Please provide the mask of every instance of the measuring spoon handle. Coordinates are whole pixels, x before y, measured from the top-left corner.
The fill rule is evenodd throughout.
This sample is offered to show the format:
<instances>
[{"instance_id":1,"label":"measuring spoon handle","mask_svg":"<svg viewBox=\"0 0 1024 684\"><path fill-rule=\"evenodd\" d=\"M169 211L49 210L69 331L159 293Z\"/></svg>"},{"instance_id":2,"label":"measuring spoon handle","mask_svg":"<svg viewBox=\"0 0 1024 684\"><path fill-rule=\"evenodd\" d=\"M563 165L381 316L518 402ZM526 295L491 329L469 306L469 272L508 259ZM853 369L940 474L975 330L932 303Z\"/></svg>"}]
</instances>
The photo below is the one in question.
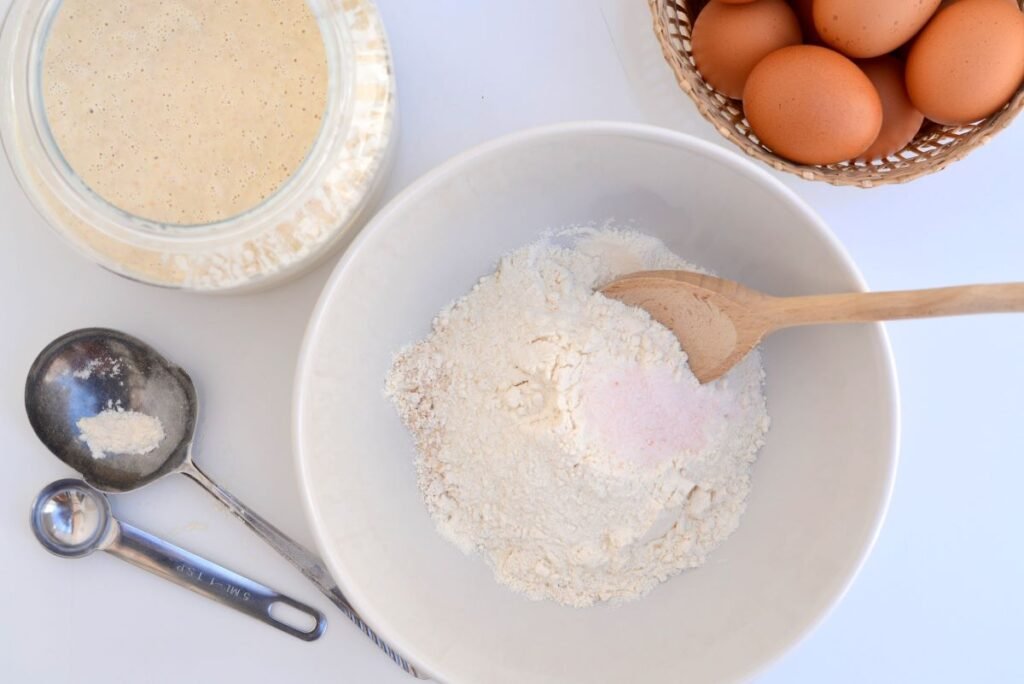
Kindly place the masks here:
<instances>
[{"instance_id":1,"label":"measuring spoon handle","mask_svg":"<svg viewBox=\"0 0 1024 684\"><path fill-rule=\"evenodd\" d=\"M407 673L417 678L424 679L407 660L374 632L362 619L343 595L319 557L290 538L210 478L190 460L182 472L211 494L281 555L288 560L319 588L332 602L346 614L364 634L397 665Z\"/></svg>"},{"instance_id":2,"label":"measuring spoon handle","mask_svg":"<svg viewBox=\"0 0 1024 684\"><path fill-rule=\"evenodd\" d=\"M118 522L119 533L104 550L126 561L191 590L244 613L291 635L307 641L318 639L326 628L326 619L319 611L247 578L127 524ZM312 626L304 630L282 621L271 610L279 603L312 617Z\"/></svg>"}]
</instances>

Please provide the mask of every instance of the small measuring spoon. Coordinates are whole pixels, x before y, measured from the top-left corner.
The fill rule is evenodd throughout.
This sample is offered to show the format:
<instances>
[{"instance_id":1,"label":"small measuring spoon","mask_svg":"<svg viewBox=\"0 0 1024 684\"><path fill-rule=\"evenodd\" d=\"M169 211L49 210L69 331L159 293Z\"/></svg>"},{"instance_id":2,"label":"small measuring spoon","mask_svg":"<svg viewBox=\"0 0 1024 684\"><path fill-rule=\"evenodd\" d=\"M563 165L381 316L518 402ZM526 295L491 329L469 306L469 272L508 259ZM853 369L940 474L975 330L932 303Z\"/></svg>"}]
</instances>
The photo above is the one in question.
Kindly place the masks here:
<instances>
[{"instance_id":1,"label":"small measuring spoon","mask_svg":"<svg viewBox=\"0 0 1024 684\"><path fill-rule=\"evenodd\" d=\"M325 617L317 610L120 521L114 517L107 498L84 482L74 479L65 479L54 482L43 489L32 506L31 525L36 537L47 550L58 556L66 558L81 558L101 549L177 584L237 610L298 638L308 641L317 640L327 627ZM289 606L313 619L313 626L306 630L299 629L275 617L272 609L279 604Z\"/></svg>"},{"instance_id":2,"label":"small measuring spoon","mask_svg":"<svg viewBox=\"0 0 1024 684\"><path fill-rule=\"evenodd\" d=\"M122 492L137 489L171 473L181 473L198 483L304 574L372 640L393 662L411 675L419 677L412 665L377 636L363 621L337 587L320 559L246 506L202 472L192 460L192 447L198 411L198 400L192 380L185 371L136 338L112 329L92 328L68 332L45 347L29 369L25 390L25 402L29 420L38 437L57 457L79 472L88 483L105 492ZM81 437L77 422L111 408L141 413L159 419L165 435L157 447L144 455L108 454L98 459Z\"/></svg>"}]
</instances>

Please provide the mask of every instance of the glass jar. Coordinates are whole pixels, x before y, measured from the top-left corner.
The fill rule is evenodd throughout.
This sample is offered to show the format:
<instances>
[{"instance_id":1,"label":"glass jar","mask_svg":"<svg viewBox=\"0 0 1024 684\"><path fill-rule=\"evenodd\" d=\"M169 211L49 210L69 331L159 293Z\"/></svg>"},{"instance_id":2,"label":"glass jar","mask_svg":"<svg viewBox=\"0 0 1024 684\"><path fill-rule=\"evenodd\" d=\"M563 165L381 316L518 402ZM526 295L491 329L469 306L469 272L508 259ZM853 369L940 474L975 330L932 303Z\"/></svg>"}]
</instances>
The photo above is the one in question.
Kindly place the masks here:
<instances>
[{"instance_id":1,"label":"glass jar","mask_svg":"<svg viewBox=\"0 0 1024 684\"><path fill-rule=\"evenodd\" d=\"M207 292L242 292L279 283L312 267L356 227L372 203L390 167L395 119L394 81L387 41L376 7L371 0L308 0L325 44L328 67L327 104L320 133L302 165L273 195L244 213L214 223L187 226L158 223L125 213L88 188L63 158L50 130L42 99L42 66L46 40L62 0L13 0L0 35L0 83L6 84L0 96L0 137L18 182L49 224L84 255L114 273L153 285Z\"/></svg>"}]
</instances>

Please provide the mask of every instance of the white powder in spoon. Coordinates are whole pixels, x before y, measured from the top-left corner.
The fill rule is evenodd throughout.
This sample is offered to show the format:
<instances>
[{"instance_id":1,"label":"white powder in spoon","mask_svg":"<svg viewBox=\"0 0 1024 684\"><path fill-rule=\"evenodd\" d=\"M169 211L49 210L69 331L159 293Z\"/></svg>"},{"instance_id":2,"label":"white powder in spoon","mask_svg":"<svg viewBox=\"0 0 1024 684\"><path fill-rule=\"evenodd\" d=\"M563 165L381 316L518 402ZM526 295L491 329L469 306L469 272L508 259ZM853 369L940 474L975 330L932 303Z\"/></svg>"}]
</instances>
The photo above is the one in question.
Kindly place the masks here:
<instances>
[{"instance_id":1,"label":"white powder in spoon","mask_svg":"<svg viewBox=\"0 0 1024 684\"><path fill-rule=\"evenodd\" d=\"M659 240L633 232L583 230L526 246L501 259L496 271L439 314L427 339L399 353L387 380L387 390L417 443L419 485L440 533L466 552L480 551L499 581L534 598L548 598L573 606L638 597L677 572L704 564L707 554L737 528L750 487L750 469L768 429L761 357L756 351L726 377L702 387L693 375L675 336L646 313L594 292L619 275L646 269L698 269L671 253Z\"/></svg>"},{"instance_id":2,"label":"white powder in spoon","mask_svg":"<svg viewBox=\"0 0 1024 684\"><path fill-rule=\"evenodd\" d=\"M104 458L109 454L144 455L156 449L166 436L160 419L140 412L115 408L108 408L94 416L79 419L76 424L80 432L79 439L86 442L94 458Z\"/></svg>"}]
</instances>

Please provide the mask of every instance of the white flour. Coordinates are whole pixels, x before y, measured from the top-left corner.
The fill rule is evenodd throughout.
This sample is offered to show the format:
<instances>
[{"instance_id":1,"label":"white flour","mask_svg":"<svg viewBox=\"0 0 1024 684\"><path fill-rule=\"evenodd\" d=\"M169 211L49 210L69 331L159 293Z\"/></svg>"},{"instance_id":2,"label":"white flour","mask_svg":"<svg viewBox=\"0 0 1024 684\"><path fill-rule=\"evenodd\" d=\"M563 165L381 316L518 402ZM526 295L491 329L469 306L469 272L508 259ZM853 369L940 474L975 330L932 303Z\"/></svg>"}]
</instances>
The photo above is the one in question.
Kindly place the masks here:
<instances>
[{"instance_id":1,"label":"white flour","mask_svg":"<svg viewBox=\"0 0 1024 684\"><path fill-rule=\"evenodd\" d=\"M79 419L76 424L80 431L79 439L86 442L94 458L104 458L109 454L144 455L156 449L165 437L164 429L159 418L134 411L128 411L118 408L107 408L95 416Z\"/></svg>"},{"instance_id":2,"label":"white flour","mask_svg":"<svg viewBox=\"0 0 1024 684\"><path fill-rule=\"evenodd\" d=\"M417 443L419 484L440 533L465 551L481 551L499 581L534 598L548 598L573 606L638 597L678 571L703 564L708 553L737 528L750 486L750 470L768 427L760 355L754 353L723 380L701 387L690 371L675 336L643 312L593 292L616 276L648 268L696 268L675 256L656 239L631 232L587 230L526 246L501 259L496 273L481 280L467 296L450 305L435 318L432 335L398 355L386 387Z\"/></svg>"}]
</instances>

